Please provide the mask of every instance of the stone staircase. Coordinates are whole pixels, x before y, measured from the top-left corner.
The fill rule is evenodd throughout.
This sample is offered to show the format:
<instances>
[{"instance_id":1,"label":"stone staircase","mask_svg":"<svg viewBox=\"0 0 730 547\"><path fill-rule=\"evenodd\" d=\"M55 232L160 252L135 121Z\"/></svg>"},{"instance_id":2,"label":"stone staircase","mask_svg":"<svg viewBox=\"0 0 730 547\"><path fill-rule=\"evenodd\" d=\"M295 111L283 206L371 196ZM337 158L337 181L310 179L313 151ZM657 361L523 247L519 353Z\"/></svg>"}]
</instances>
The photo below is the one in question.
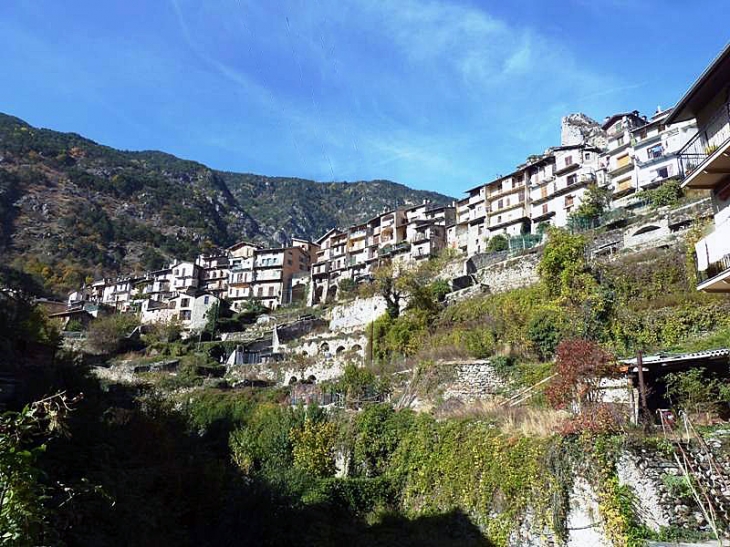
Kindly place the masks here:
<instances>
[{"instance_id":1,"label":"stone staircase","mask_svg":"<svg viewBox=\"0 0 730 547\"><path fill-rule=\"evenodd\" d=\"M675 438L672 442L674 459L677 463L681 473L690 479L693 498L701 510L707 524L718 537L730 538L730 462L725 451L717 450L722 447L722 442L716 439L707 440L696 429L686 414L680 413L683 424L684 436L680 439Z\"/></svg>"}]
</instances>

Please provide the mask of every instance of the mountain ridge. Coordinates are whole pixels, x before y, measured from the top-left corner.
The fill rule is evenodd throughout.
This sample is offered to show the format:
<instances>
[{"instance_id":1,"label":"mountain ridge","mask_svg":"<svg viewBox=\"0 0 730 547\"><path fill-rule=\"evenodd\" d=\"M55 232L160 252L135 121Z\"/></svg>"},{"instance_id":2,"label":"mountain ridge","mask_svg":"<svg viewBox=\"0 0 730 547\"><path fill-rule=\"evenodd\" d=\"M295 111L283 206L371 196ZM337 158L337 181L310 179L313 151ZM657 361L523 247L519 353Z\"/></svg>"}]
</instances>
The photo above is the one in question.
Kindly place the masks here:
<instances>
[{"instance_id":1,"label":"mountain ridge","mask_svg":"<svg viewBox=\"0 0 730 547\"><path fill-rule=\"evenodd\" d=\"M0 250L6 263L39 278L48 289L57 293L80 284L86 277L157 268L174 257L192 259L197 253L225 247L245 238L264 244L284 244L293 236L315 239L333 226L345 227L379 214L387 207L416 205L426 200L445 205L453 199L434 192L413 189L392 181L319 182L297 177L276 177L216 170L194 160L183 159L159 150L121 151L76 134L34 127L17 117L0 113Z\"/></svg>"}]
</instances>

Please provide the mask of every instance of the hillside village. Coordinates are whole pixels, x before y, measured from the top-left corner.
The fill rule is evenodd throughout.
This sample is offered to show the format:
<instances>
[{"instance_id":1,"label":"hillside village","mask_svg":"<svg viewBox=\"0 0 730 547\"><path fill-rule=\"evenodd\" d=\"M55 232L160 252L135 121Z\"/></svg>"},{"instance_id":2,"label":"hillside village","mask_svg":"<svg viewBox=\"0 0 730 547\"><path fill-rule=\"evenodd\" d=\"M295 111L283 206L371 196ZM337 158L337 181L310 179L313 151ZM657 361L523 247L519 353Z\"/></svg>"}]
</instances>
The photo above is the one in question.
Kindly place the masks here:
<instances>
[{"instance_id":1,"label":"hillside village","mask_svg":"<svg viewBox=\"0 0 730 547\"><path fill-rule=\"evenodd\" d=\"M730 45L710 65L674 107L645 116L636 111L615 113L599 123L580 113L562 118L560 142L448 205L425 203L391 209L353 226L333 227L314 241L292 234L285 246L269 247L247 241L194 256L180 256L166 267L113 278L89 279L63 302L39 298L27 309L20 291L3 290L0 348L14 364L0 376L0 403L10 409L17 398L37 402L0 423L0 441L7 442L9 467L25 465L12 484L26 495L9 508L7 520L38 544L99 544L101 528L118 544L245 545L461 545L513 547L625 547L683 545L727 545L730 538L730 251ZM25 446L44 446L31 456L14 456ZM16 428L30 433L2 436Z\"/></svg>"},{"instance_id":2,"label":"hillside village","mask_svg":"<svg viewBox=\"0 0 730 547\"><path fill-rule=\"evenodd\" d=\"M374 269L385 262L416 264L450 249L463 259L464 269L454 277L467 275L466 264L475 256L498 251L521 252L543 244L549 226L577 231L625 225L648 211L652 203L671 205L679 200L680 184L687 190L711 188L697 173L697 168L720 153L716 148L725 141L728 119L715 119L717 113L686 109L658 109L650 119L636 111L610 115L600 124L580 113L563 117L560 145L530 157L513 172L469 190L467 196L448 206L431 206L427 203L388 211L356 226L334 227L314 242L291 236L289 247L267 248L243 241L229 248L195 258L181 257L167 268L142 274L95 280L69 295L68 306L73 311L98 305L112 306L116 311L141 313L142 324L176 316L190 333L203 327L205 314L220 298L229 301L234 311L254 302L270 309L300 303L312 306L335 302L340 286L372 282ZM724 239L718 234L700 244L708 249L701 258L700 271L712 270L726 253L711 243ZM689 221L669 227L673 233L690 227ZM721 199L712 206L722 211L722 193ZM177 300L184 293L184 306ZM725 213L717 212L721 222Z\"/></svg>"}]
</instances>

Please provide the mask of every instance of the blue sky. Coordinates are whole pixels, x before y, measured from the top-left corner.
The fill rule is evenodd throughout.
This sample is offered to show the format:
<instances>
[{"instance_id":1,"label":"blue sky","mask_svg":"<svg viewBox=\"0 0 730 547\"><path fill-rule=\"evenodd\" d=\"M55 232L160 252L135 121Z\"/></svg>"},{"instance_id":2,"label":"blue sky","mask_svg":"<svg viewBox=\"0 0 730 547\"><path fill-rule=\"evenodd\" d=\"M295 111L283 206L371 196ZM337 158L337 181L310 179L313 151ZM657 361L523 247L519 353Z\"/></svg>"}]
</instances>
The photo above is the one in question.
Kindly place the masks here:
<instances>
[{"instance_id":1,"label":"blue sky","mask_svg":"<svg viewBox=\"0 0 730 547\"><path fill-rule=\"evenodd\" d=\"M219 169L329 181L383 178L456 196L466 189L508 172L527 156L559 143L561 115L581 111L600 120L613 112L637 109L647 114L673 104L728 40L727 23L730 5L723 0L565 0L557 1L513 0L494 2L471 0L73 0L1 0L0 5L0 50L2 54L0 110L42 127L75 132L116 148L163 150Z\"/></svg>"}]
</instances>

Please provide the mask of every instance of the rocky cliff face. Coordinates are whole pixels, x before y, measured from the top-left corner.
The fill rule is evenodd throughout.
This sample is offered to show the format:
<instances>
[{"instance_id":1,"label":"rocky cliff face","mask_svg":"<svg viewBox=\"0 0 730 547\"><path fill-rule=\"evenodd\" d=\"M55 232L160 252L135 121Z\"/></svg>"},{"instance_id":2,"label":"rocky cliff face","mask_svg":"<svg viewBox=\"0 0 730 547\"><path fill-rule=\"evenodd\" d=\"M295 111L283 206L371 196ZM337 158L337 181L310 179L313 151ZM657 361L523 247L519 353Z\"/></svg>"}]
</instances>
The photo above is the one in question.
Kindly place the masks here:
<instances>
[{"instance_id":1,"label":"rocky cliff face","mask_svg":"<svg viewBox=\"0 0 730 547\"><path fill-rule=\"evenodd\" d=\"M581 144L585 144L603 149L607 147L607 137L605 132L599 123L581 112L564 116L561 120L561 145L565 146Z\"/></svg>"}]
</instances>

